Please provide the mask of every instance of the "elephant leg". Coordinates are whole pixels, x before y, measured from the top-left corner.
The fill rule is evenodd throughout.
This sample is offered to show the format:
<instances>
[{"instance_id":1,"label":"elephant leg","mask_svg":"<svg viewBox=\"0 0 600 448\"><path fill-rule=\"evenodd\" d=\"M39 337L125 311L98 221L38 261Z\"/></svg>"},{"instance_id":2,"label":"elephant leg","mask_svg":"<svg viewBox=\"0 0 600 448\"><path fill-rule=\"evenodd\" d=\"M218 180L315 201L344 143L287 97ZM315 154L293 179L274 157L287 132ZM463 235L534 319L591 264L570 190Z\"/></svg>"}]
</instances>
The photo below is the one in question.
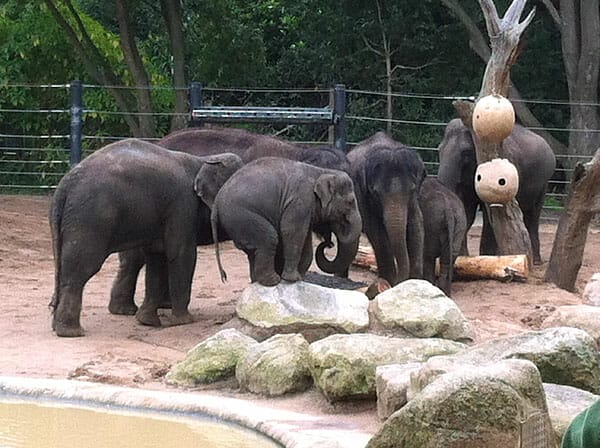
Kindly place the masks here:
<instances>
[{"instance_id":1,"label":"elephant leg","mask_svg":"<svg viewBox=\"0 0 600 448\"><path fill-rule=\"evenodd\" d=\"M145 278L146 294L143 302L136 314L136 318L138 322L144 325L159 327L161 323L157 313L162 296L164 285L164 280L166 268L166 260L163 254L157 253L146 253L145 259L146 261L146 273Z\"/></svg>"},{"instance_id":2,"label":"elephant leg","mask_svg":"<svg viewBox=\"0 0 600 448\"><path fill-rule=\"evenodd\" d=\"M137 279L140 271L145 263L145 256L142 249L133 249L119 253L119 266L117 274L112 286L109 305L109 312L118 315L134 315L138 309L134 301Z\"/></svg>"},{"instance_id":3,"label":"elephant leg","mask_svg":"<svg viewBox=\"0 0 600 448\"><path fill-rule=\"evenodd\" d=\"M309 231L306 236L298 268L298 271L303 279L306 274L311 264L313 259L312 233Z\"/></svg>"},{"instance_id":4,"label":"elephant leg","mask_svg":"<svg viewBox=\"0 0 600 448\"><path fill-rule=\"evenodd\" d=\"M531 209L523 213L524 224L528 231L530 237L532 248L533 263L536 265L542 264L540 249L539 232L539 222L543 204L544 195L543 193L539 199L535 201L535 206Z\"/></svg>"},{"instance_id":5,"label":"elephant leg","mask_svg":"<svg viewBox=\"0 0 600 448\"><path fill-rule=\"evenodd\" d=\"M440 268L437 285L449 298L451 294L451 288L452 274L453 264L451 260L452 258L450 253L451 249L448 245L442 249L441 254L439 260Z\"/></svg>"},{"instance_id":6,"label":"elephant leg","mask_svg":"<svg viewBox=\"0 0 600 448\"><path fill-rule=\"evenodd\" d=\"M306 243L307 235L310 235L310 213L306 213L306 211L300 208L289 207L284 213L281 219L281 242L283 249L283 270L280 278L290 282L295 282L302 279L302 275L299 270L301 260Z\"/></svg>"},{"instance_id":7,"label":"elephant leg","mask_svg":"<svg viewBox=\"0 0 600 448\"><path fill-rule=\"evenodd\" d=\"M436 257L425 254L423 264L423 279L426 280L432 284L435 284L435 263Z\"/></svg>"},{"instance_id":8,"label":"elephant leg","mask_svg":"<svg viewBox=\"0 0 600 448\"><path fill-rule=\"evenodd\" d=\"M58 336L73 337L83 336L84 331L80 324L80 318L82 307L82 297L83 289L88 280L99 271L107 256L106 249L99 244L94 244L94 235L81 235L80 241L86 242L79 245L63 243L61 257L58 261L61 265L58 296L56 298L52 324L52 328Z\"/></svg>"},{"instance_id":9,"label":"elephant leg","mask_svg":"<svg viewBox=\"0 0 600 448\"><path fill-rule=\"evenodd\" d=\"M249 272L250 280L252 283L256 281L255 274L254 275L255 265L255 251L246 250L244 251L246 254L248 259L249 267Z\"/></svg>"},{"instance_id":10,"label":"elephant leg","mask_svg":"<svg viewBox=\"0 0 600 448\"><path fill-rule=\"evenodd\" d=\"M465 234L463 241L461 246L460 255L469 256L468 243L468 239L467 237L468 231L472 226L474 222L476 215L478 205L477 203L469 204L468 206L463 203L465 208L465 212L467 223Z\"/></svg>"},{"instance_id":11,"label":"elephant leg","mask_svg":"<svg viewBox=\"0 0 600 448\"><path fill-rule=\"evenodd\" d=\"M372 216L368 211L361 214L363 221L363 226L366 234L373 249L376 261L379 277L383 278L392 286L397 284L397 269L390 242L381 217L379 218L380 222L376 216Z\"/></svg>"},{"instance_id":12,"label":"elephant leg","mask_svg":"<svg viewBox=\"0 0 600 448\"><path fill-rule=\"evenodd\" d=\"M480 244L480 255L498 255L498 248L493 229L489 220L486 207L482 205L482 215L483 219L482 230Z\"/></svg>"},{"instance_id":13,"label":"elephant leg","mask_svg":"<svg viewBox=\"0 0 600 448\"><path fill-rule=\"evenodd\" d=\"M248 216L248 214L232 217L230 224L236 229L240 229L240 234L238 238L233 237L236 242L236 246L245 252L254 254L249 259L251 274L251 281L260 283L265 286L273 286L279 283L281 279L275 268L275 260L277 248L279 241L278 234L269 221L259 215L255 214Z\"/></svg>"},{"instance_id":14,"label":"elephant leg","mask_svg":"<svg viewBox=\"0 0 600 448\"><path fill-rule=\"evenodd\" d=\"M159 308L164 308L169 309L173 307L169 296L169 290L168 269L166 256L161 252L153 264L152 268L147 268L147 272L151 277L151 282L146 281L146 296L150 295L154 297L155 303L157 303Z\"/></svg>"},{"instance_id":15,"label":"elephant leg","mask_svg":"<svg viewBox=\"0 0 600 448\"><path fill-rule=\"evenodd\" d=\"M414 278L418 279L423 278L423 262L424 240L424 228L422 212L416 196L409 201L409 211L407 225L407 246L410 263L410 270L409 272L410 278Z\"/></svg>"},{"instance_id":16,"label":"elephant leg","mask_svg":"<svg viewBox=\"0 0 600 448\"><path fill-rule=\"evenodd\" d=\"M188 241L178 252L176 257L171 257L167 250L168 264L168 272L169 294L172 303L171 322L174 326L193 322L193 318L188 309L191 296L191 287L196 261L197 253L195 241Z\"/></svg>"}]
</instances>

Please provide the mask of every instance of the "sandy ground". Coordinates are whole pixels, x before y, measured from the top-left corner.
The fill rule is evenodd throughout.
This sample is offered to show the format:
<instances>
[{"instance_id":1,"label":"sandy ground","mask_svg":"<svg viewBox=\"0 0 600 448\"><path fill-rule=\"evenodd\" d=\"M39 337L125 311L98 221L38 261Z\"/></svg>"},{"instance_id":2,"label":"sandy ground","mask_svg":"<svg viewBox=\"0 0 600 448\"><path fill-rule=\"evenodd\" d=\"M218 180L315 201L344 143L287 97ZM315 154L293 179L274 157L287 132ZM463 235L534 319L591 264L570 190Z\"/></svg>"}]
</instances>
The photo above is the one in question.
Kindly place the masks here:
<instances>
[{"instance_id":1,"label":"sandy ground","mask_svg":"<svg viewBox=\"0 0 600 448\"><path fill-rule=\"evenodd\" d=\"M51 241L47 217L50 199L46 197L14 196L0 196L0 341L0 375L46 378L68 378L157 390L174 390L162 381L170 366L183 359L186 351L208 336L215 333L234 316L236 299L248 283L246 257L229 243L222 244L223 261L229 280L225 285L219 279L212 247L199 248L190 309L195 319L193 324L175 327L150 328L138 325L132 316L112 316L107 309L110 286L118 265L116 255L110 256L103 268L88 284L84 292L82 322L87 336L73 339L56 337L50 329L50 313L48 306L54 283ZM527 283L502 283L491 280L454 283L453 298L475 327L478 341L537 328L544 317L558 305L582 303L580 294L592 274L600 270L600 230L591 227L577 286L580 293L572 294L541 282L546 266L535 267ZM330 405L315 390L282 398L269 399L238 393L234 380L207 387L212 391L287 409L315 412L336 417L338 424L355 425L373 433L379 425L373 402ZM548 260L554 238L555 224L542 224L541 231L543 260ZM354 280L369 281L375 278L373 273L356 267L349 275ZM469 246L474 254L478 243L479 228L474 228L469 235ZM137 300L143 298L143 282L138 282ZM190 392L199 394L199 388Z\"/></svg>"}]
</instances>

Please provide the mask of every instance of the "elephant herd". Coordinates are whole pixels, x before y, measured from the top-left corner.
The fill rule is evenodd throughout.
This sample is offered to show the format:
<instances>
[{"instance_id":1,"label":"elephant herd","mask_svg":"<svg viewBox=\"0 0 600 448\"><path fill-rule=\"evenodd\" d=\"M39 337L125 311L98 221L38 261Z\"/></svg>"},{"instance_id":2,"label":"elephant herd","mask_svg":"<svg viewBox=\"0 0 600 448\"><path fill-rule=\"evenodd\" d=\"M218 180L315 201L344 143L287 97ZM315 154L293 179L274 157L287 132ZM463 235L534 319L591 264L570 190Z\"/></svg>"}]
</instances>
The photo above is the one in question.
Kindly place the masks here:
<instances>
[{"instance_id":1,"label":"elephant herd","mask_svg":"<svg viewBox=\"0 0 600 448\"><path fill-rule=\"evenodd\" d=\"M321 241L315 251L315 261L322 272L346 276L357 251L361 233L365 234L373 247L380 277L394 285L408 278L426 278L449 294L454 260L461 250L479 203L474 193L475 151L468 129L455 120L449 124L439 149L440 161L439 179L427 177L424 164L416 151L379 132L355 146L348 154L330 147L302 147L277 138L231 128L194 128L171 133L155 144L129 138L103 147L65 174L54 194L49 215L55 264L55 290L50 304L53 311L52 328L58 336L80 336L84 333L80 323L83 288L111 253L119 252L119 268L111 290L109 312L134 316L141 324L159 326L158 308L168 306L172 309L172 323L183 324L193 321L188 309L198 246L214 244L222 279L226 277L219 258L219 241L230 240L248 256L250 280L268 286L302 280L313 260L313 232ZM504 150L523 175L518 197L532 241L535 262L539 260L538 223L547 181L554 171L554 155L546 143L530 131L517 126ZM133 302L138 274L144 265L146 294L140 308ZM484 219L481 252L494 253L493 235ZM325 249L335 245L338 251L332 261L325 256ZM439 275L435 271L435 259L440 258Z\"/></svg>"}]
</instances>

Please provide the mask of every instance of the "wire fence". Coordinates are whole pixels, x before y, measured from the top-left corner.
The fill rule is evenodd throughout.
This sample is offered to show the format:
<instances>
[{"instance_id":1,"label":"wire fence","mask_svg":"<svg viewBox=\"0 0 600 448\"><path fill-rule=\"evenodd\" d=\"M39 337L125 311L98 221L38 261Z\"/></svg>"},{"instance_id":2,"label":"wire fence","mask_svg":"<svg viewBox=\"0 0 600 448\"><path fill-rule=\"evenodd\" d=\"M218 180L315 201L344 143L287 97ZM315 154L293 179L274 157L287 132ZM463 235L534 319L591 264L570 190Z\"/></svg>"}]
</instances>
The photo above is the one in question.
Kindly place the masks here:
<instances>
[{"instance_id":1,"label":"wire fence","mask_svg":"<svg viewBox=\"0 0 600 448\"><path fill-rule=\"evenodd\" d=\"M50 193L70 167L72 112L70 84L54 84L42 85L12 84L0 86L0 166L0 193ZM347 141L350 146L391 125L394 138L416 149L423 159L430 174L435 175L439 164L437 148L442 139L445 127L455 114L452 102L458 99L476 99L471 96L460 96L408 93L395 93L391 94L396 118L386 119L386 93L361 90L347 90ZM127 120L152 115L161 136L169 132L171 120L176 117L190 118L190 113L178 114L172 112L175 89L165 86L150 86L155 110L152 114L118 110L107 89L127 89L135 91L136 87L88 85L84 87L81 133L83 157L109 143L131 137ZM208 105L247 105L277 107L325 107L331 104L331 89L212 88L202 88L203 102ZM331 132L327 125L278 125L253 124L243 126L257 132L274 134L295 142L314 144L331 143ZM572 171L567 162L573 155L557 154L557 170L549 185L545 209L560 209ZM570 106L568 102L553 100L521 100L536 106L563 108ZM550 126L543 128L564 140L573 129ZM582 161L587 161L591 156L579 156ZM588 132L600 132L600 130L584 130Z\"/></svg>"}]
</instances>

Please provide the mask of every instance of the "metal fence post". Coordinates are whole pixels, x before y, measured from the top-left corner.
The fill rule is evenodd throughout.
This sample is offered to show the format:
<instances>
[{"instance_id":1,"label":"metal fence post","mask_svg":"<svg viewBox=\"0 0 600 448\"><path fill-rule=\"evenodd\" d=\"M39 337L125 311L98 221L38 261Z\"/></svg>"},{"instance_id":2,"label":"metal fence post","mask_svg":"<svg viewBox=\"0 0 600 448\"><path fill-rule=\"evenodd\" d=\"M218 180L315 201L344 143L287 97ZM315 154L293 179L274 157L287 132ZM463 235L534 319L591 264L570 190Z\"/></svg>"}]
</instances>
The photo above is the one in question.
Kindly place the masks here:
<instances>
[{"instance_id":1,"label":"metal fence post","mask_svg":"<svg viewBox=\"0 0 600 448\"><path fill-rule=\"evenodd\" d=\"M190 85L189 92L190 114L190 118L189 125L193 127L199 127L201 124L201 120L192 116L192 112L193 110L201 107L203 102L202 93L202 83L198 82L192 82Z\"/></svg>"},{"instance_id":2,"label":"metal fence post","mask_svg":"<svg viewBox=\"0 0 600 448\"><path fill-rule=\"evenodd\" d=\"M336 84L334 88L333 121L334 119L334 147L345 152L346 150L346 138L347 134L346 125L346 92L345 85L341 84Z\"/></svg>"},{"instance_id":3,"label":"metal fence post","mask_svg":"<svg viewBox=\"0 0 600 448\"><path fill-rule=\"evenodd\" d=\"M82 151L83 101L83 85L81 80L75 80L70 83L71 101L71 107L70 111L71 119L70 142L70 166L72 167L81 161Z\"/></svg>"}]
</instances>

